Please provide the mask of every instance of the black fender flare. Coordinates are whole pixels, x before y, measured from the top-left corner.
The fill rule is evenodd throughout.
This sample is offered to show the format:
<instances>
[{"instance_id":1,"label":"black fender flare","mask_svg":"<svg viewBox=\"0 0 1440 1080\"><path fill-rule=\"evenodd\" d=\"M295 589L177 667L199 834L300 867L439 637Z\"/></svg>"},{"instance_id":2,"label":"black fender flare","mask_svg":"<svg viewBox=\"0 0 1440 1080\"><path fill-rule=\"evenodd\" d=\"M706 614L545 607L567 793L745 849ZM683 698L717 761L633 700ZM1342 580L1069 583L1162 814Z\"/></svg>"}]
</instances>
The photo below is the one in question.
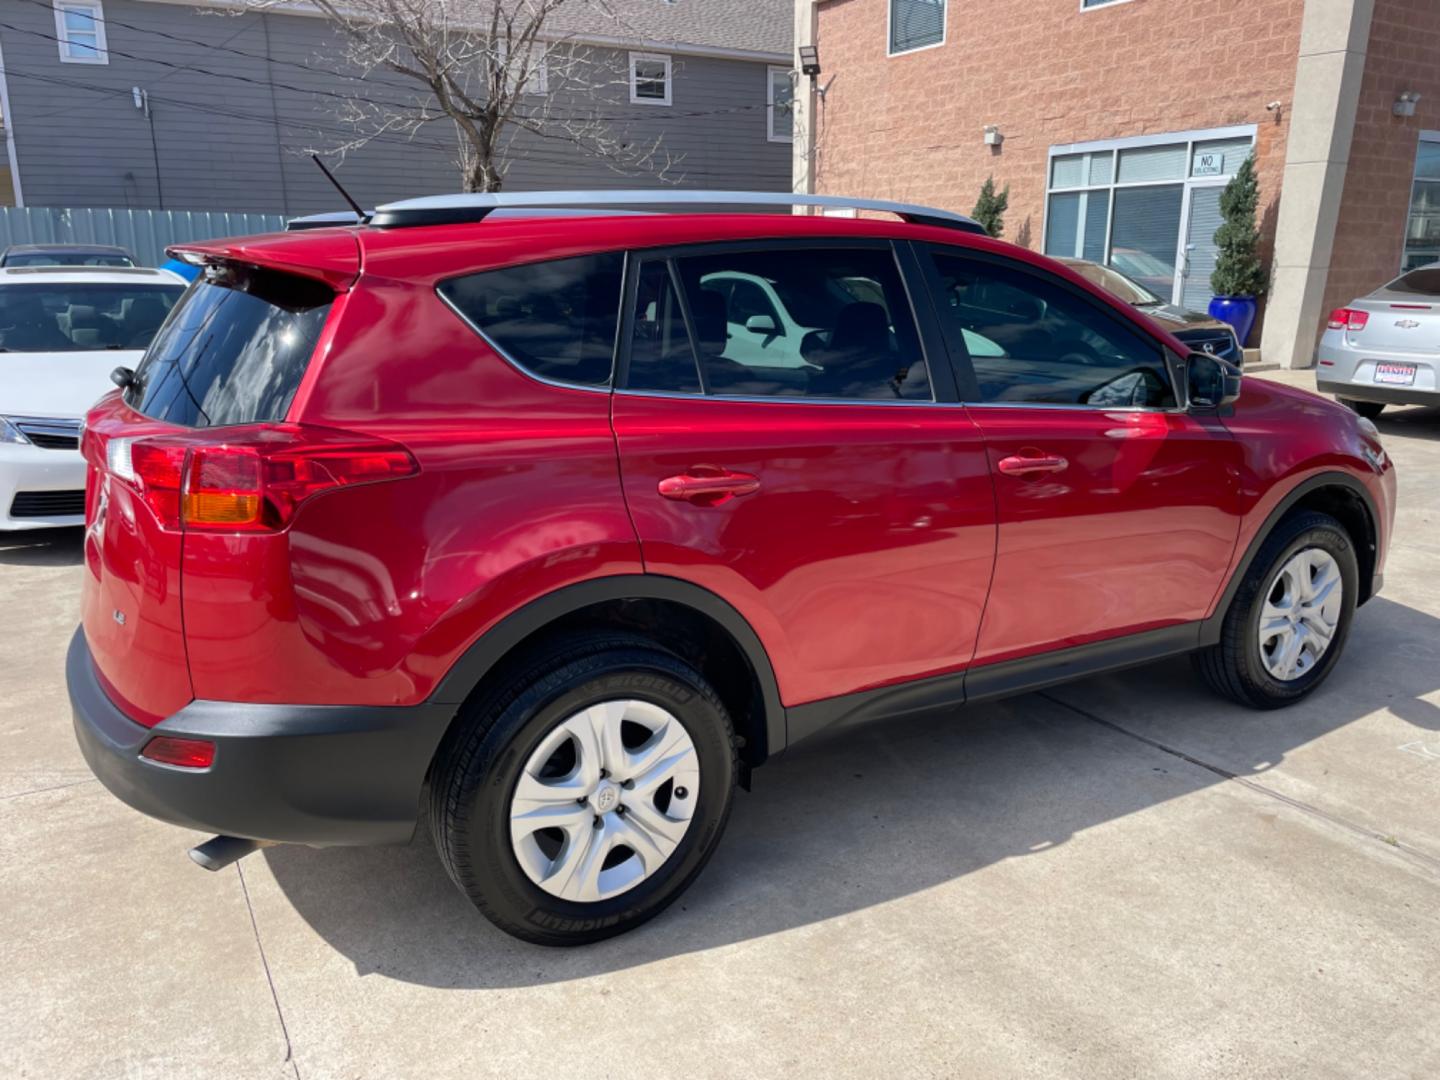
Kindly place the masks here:
<instances>
[{"instance_id":1,"label":"black fender flare","mask_svg":"<svg viewBox=\"0 0 1440 1080\"><path fill-rule=\"evenodd\" d=\"M603 577L566 586L531 601L511 613L471 644L453 663L429 698L430 703L458 705L463 702L474 688L508 653L527 637L564 616L597 604L626 599L664 600L687 606L721 626L737 644L755 673L761 690L768 755L775 755L786 746L786 717L773 668L766 650L747 620L729 603L709 590L678 578L652 574L629 574Z\"/></svg>"},{"instance_id":2,"label":"black fender flare","mask_svg":"<svg viewBox=\"0 0 1440 1080\"><path fill-rule=\"evenodd\" d=\"M1218 644L1224 619L1243 580L1263 545L1280 521L1305 497L1318 489L1330 487L1343 487L1360 498L1368 516L1377 547L1379 542L1379 516L1373 499L1364 485L1350 474L1339 471L1328 471L1307 478L1293 487L1268 515L1256 533L1236 567L1212 615L1201 622L1199 642L1202 646Z\"/></svg>"}]
</instances>

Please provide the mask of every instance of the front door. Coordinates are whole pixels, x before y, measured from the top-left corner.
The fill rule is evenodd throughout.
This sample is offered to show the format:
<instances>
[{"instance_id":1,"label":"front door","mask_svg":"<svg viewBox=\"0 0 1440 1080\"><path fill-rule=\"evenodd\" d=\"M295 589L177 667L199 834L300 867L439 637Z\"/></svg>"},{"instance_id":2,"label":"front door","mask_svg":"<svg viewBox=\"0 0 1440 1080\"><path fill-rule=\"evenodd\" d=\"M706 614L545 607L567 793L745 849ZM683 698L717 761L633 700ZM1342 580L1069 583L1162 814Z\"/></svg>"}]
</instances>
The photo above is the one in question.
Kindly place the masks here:
<instances>
[{"instance_id":1,"label":"front door","mask_svg":"<svg viewBox=\"0 0 1440 1080\"><path fill-rule=\"evenodd\" d=\"M994 558L995 502L980 434L964 409L936 401L951 396L948 368L932 374L922 351L910 300L890 243L862 241L843 246L772 242L644 254L631 271L613 416L625 493L648 572L681 578L711 590L737 608L759 635L775 667L782 699L789 706L965 667L973 652ZM722 283L763 281L784 329L804 328L783 356L768 364L741 334Z\"/></svg>"},{"instance_id":2,"label":"front door","mask_svg":"<svg viewBox=\"0 0 1440 1080\"><path fill-rule=\"evenodd\" d=\"M1175 300L1181 307L1200 312L1207 311L1213 293L1210 280L1217 263L1218 249L1214 237L1223 220L1220 211L1220 198L1224 190L1224 183L1203 185L1193 184L1187 188L1184 218L1186 225L1185 239L1181 255L1179 280Z\"/></svg>"},{"instance_id":3,"label":"front door","mask_svg":"<svg viewBox=\"0 0 1440 1080\"><path fill-rule=\"evenodd\" d=\"M1166 357L1160 344L1102 301L1049 273L1012 260L934 247L937 298L952 353L964 361L957 375L968 410L984 435L995 484L999 521L996 568L974 661L979 665L1203 619L1228 566L1238 534L1239 447L1219 421L1178 411Z\"/></svg>"}]
</instances>

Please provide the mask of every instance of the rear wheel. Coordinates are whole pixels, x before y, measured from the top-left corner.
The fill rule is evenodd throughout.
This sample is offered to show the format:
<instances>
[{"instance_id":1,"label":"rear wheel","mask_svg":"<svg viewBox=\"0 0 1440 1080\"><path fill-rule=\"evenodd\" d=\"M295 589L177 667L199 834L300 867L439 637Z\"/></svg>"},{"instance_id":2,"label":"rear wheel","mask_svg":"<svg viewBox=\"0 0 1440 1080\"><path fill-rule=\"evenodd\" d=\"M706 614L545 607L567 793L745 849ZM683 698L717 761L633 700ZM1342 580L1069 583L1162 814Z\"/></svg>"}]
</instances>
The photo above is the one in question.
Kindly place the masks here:
<instances>
[{"instance_id":1,"label":"rear wheel","mask_svg":"<svg viewBox=\"0 0 1440 1080\"><path fill-rule=\"evenodd\" d=\"M1363 401L1339 397L1338 401L1361 416L1372 420L1378 417L1386 407L1384 402Z\"/></svg>"},{"instance_id":2,"label":"rear wheel","mask_svg":"<svg viewBox=\"0 0 1440 1080\"><path fill-rule=\"evenodd\" d=\"M516 937L547 945L581 944L621 933L658 914L688 886L712 854L728 817L736 774L732 725L715 691L691 665L640 637L609 632L568 639L516 668L495 690L466 709L438 757L432 780L431 824L436 846L451 878L489 920Z\"/></svg>"},{"instance_id":3,"label":"rear wheel","mask_svg":"<svg viewBox=\"0 0 1440 1080\"><path fill-rule=\"evenodd\" d=\"M1358 566L1352 541L1337 520L1322 513L1304 512L1280 522L1251 564L1224 618L1220 643L1194 654L1196 669L1215 690L1239 702L1260 709L1278 708L1303 699L1327 677L1343 650L1358 596Z\"/></svg>"}]
</instances>

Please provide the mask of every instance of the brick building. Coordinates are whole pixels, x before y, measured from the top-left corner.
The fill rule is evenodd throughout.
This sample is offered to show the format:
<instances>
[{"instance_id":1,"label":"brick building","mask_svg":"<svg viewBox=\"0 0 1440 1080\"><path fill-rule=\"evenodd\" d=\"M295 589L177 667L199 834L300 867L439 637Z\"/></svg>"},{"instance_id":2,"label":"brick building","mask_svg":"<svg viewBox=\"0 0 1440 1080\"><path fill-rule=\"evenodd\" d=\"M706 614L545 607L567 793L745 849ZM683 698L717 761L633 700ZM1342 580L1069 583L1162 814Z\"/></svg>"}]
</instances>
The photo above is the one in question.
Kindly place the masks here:
<instances>
[{"instance_id":1,"label":"brick building","mask_svg":"<svg viewBox=\"0 0 1440 1080\"><path fill-rule=\"evenodd\" d=\"M1274 275L1262 326L1251 339L1267 361L1307 367L1323 319L1331 308L1388 280L1404 266L1440 259L1440 2L1433 0L1004 0L796 0L796 42L818 46L823 93L797 93L796 185L820 191L895 198L969 211L987 175L1011 189L1005 237L1033 249L1112 262L1169 299L1203 309L1208 302L1220 189L1252 148L1260 175L1265 253Z\"/></svg>"}]
</instances>

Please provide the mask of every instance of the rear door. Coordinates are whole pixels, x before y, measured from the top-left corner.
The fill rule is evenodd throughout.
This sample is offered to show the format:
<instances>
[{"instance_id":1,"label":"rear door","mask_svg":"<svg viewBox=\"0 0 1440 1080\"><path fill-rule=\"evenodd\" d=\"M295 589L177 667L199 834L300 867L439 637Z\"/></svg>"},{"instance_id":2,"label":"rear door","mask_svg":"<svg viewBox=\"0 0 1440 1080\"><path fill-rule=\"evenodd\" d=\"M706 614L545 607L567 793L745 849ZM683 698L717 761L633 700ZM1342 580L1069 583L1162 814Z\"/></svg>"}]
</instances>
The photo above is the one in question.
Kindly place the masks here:
<instances>
[{"instance_id":1,"label":"rear door","mask_svg":"<svg viewBox=\"0 0 1440 1080\"><path fill-rule=\"evenodd\" d=\"M784 703L794 705L966 666L972 654L990 576L995 540L994 500L979 432L954 399L949 370L928 365L897 252L888 241L764 242L644 253L632 259L622 333L621 370L613 410L626 496L648 572L678 577L707 588L734 605L756 630L774 663ZM759 280L779 307L777 363L767 364L734 329L741 321L729 308L733 292L709 284Z\"/></svg>"},{"instance_id":2,"label":"rear door","mask_svg":"<svg viewBox=\"0 0 1440 1080\"><path fill-rule=\"evenodd\" d=\"M1239 529L1240 448L1217 417L1193 416L1177 408L1171 366L1161 344L1086 290L1043 270L1007 258L940 246L929 249L935 297L967 410L983 433L995 482L999 527L995 572L975 659L976 664L1005 660L1203 619L1229 564Z\"/></svg>"}]
</instances>

